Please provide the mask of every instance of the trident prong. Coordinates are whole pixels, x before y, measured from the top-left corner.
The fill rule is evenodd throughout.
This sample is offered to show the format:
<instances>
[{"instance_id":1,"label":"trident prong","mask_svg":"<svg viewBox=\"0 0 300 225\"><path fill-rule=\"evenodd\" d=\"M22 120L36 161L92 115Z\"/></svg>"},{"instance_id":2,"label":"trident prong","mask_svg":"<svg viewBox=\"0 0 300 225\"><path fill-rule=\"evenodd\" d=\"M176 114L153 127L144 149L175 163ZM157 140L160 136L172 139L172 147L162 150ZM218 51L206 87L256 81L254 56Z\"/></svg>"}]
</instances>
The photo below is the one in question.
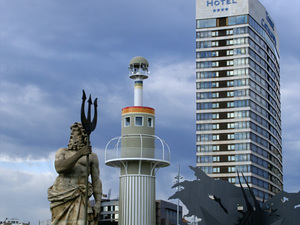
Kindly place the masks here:
<instances>
[{"instance_id":1,"label":"trident prong","mask_svg":"<svg viewBox=\"0 0 300 225\"><path fill-rule=\"evenodd\" d=\"M91 105L93 104L92 102L91 95L89 96L88 103L88 109L87 118L85 115L85 107L86 95L84 89L83 92L82 100L81 115L81 121L84 128L88 134L95 130L97 122L97 106L98 106L97 102L97 98L95 99L94 104L94 117L92 121L91 119Z\"/></svg>"},{"instance_id":2,"label":"trident prong","mask_svg":"<svg viewBox=\"0 0 300 225\"><path fill-rule=\"evenodd\" d=\"M85 107L86 95L84 89L83 91L82 101L81 112L81 121L83 126L87 133L87 144L89 147L90 143L90 136L91 132L95 130L97 122L97 105L98 107L97 101L97 97L94 101L94 117L92 121L91 120L91 105L93 104L92 102L91 95L89 96L88 103L88 114L86 118L85 111ZM88 200L88 187L89 167L89 155L87 155L86 158L86 178L85 182L86 186L85 201L85 221L84 219L85 225L87 225L88 224L87 219L88 210L87 212Z\"/></svg>"},{"instance_id":3,"label":"trident prong","mask_svg":"<svg viewBox=\"0 0 300 225\"><path fill-rule=\"evenodd\" d=\"M97 115L97 109L98 105L97 102L98 98L97 97L94 101L94 115ZM91 123L93 124L94 128L92 129L95 129L97 122L97 116L94 116L94 117Z\"/></svg>"}]
</instances>

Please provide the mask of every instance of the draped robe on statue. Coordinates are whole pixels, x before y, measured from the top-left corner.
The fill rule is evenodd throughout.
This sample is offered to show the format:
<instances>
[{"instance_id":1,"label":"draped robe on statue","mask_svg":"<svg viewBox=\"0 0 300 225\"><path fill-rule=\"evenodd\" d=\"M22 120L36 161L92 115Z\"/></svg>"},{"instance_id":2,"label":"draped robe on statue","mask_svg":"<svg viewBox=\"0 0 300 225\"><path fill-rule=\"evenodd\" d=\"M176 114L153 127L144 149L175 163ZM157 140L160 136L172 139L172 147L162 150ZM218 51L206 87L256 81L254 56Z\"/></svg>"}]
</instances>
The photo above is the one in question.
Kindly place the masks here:
<instances>
[{"instance_id":1,"label":"draped robe on statue","mask_svg":"<svg viewBox=\"0 0 300 225\"><path fill-rule=\"evenodd\" d=\"M84 184L78 184L66 183L63 177L58 176L55 182L48 190L48 199L51 203L50 202L50 207L52 215L52 225L83 225L85 216L85 196L86 188ZM93 211L88 201L88 221L93 221ZM89 182L88 187L88 196L90 197L93 192L93 187ZM61 180L64 180L62 183Z\"/></svg>"}]
</instances>

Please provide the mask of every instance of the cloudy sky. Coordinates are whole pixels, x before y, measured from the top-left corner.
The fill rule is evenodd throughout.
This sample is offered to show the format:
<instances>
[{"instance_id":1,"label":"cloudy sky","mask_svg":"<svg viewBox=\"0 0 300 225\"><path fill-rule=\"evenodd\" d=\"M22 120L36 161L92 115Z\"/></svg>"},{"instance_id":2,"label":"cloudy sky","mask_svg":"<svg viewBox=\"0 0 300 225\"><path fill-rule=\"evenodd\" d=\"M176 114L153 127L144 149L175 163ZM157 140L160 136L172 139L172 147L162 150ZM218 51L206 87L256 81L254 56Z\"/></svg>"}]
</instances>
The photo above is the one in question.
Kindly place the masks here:
<instances>
[{"instance_id":1,"label":"cloudy sky","mask_svg":"<svg viewBox=\"0 0 300 225\"><path fill-rule=\"evenodd\" d=\"M156 134L168 143L172 151L171 167L159 170L157 178L157 198L166 199L175 192L171 190L177 171L177 164L181 165L183 175L185 179L193 179L192 171L188 169L189 165L195 166L195 0L126 0L105 1L95 0L80 1L76 0L0 0L0 203L0 221L8 217L15 217L36 224L40 220L46 220L50 218L49 204L47 200L47 188L52 185L56 175L53 165L54 155L58 148L67 146L69 136L69 126L74 122L80 120L80 110L82 89L99 99L99 122L91 137L93 148L100 158L100 167L104 194L112 188L112 197L118 196L118 170L104 165L104 151L106 143L112 138L120 135L120 117L122 108L133 104L133 82L128 77L128 64L133 57L140 55L148 59L151 72L149 79L144 82L144 104L156 108ZM300 34L299 18L300 4L299 0L261 0L273 18L279 31L281 50L281 80L284 176L284 189L289 192L298 192L300 188L300 140L300 115L298 111L300 107L300 52L299 40Z\"/></svg>"}]
</instances>

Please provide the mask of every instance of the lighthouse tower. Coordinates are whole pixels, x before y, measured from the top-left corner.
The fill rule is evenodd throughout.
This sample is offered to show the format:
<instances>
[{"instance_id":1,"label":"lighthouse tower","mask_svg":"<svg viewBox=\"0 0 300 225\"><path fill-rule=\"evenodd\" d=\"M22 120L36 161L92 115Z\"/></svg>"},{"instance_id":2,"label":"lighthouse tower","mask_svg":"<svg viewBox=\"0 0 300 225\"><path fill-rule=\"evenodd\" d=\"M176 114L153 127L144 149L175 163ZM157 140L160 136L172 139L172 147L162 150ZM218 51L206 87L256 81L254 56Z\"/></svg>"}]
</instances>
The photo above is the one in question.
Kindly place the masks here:
<instances>
[{"instance_id":1,"label":"lighthouse tower","mask_svg":"<svg viewBox=\"0 0 300 225\"><path fill-rule=\"evenodd\" d=\"M144 57L137 56L130 61L129 70L129 77L134 80L134 106L126 107L122 109L121 136L114 138L108 142L105 151L105 161L106 165L120 168L119 206L119 224L126 225L151 225L156 224L155 205L155 176L158 169L170 165L170 151L168 145L161 139L155 135L155 109L143 106L143 80L147 79L149 73L148 69L149 65L148 61Z\"/></svg>"}]
</instances>

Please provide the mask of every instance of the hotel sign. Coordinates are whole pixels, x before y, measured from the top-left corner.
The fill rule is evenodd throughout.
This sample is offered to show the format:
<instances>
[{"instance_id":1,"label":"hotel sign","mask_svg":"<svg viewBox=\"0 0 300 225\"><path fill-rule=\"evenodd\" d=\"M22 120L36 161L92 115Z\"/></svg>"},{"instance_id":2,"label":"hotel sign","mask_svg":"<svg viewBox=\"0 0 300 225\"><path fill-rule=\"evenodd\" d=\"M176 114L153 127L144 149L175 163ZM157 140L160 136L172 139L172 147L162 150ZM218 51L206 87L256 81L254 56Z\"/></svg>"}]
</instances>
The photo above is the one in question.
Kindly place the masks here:
<instances>
[{"instance_id":1,"label":"hotel sign","mask_svg":"<svg viewBox=\"0 0 300 225\"><path fill-rule=\"evenodd\" d=\"M196 18L198 19L202 19L209 18L215 16L221 16L223 17L236 15L248 14L248 1L250 0L196 0Z\"/></svg>"},{"instance_id":2,"label":"hotel sign","mask_svg":"<svg viewBox=\"0 0 300 225\"><path fill-rule=\"evenodd\" d=\"M207 7L212 6L220 6L220 5L224 6L232 4L236 4L237 2L237 0L207 0Z\"/></svg>"},{"instance_id":3,"label":"hotel sign","mask_svg":"<svg viewBox=\"0 0 300 225\"><path fill-rule=\"evenodd\" d=\"M213 7L213 12L222 12L227 11L229 10L229 6L235 4L239 3L238 2L238 0L206 0L206 6L209 7Z\"/></svg>"},{"instance_id":4,"label":"hotel sign","mask_svg":"<svg viewBox=\"0 0 300 225\"><path fill-rule=\"evenodd\" d=\"M269 35L272 40L274 41L275 45L277 45L277 44L276 38L273 32L275 27L274 23L270 17L267 11L266 12L266 22L264 18L261 19L261 25ZM271 29L272 27L272 31Z\"/></svg>"},{"instance_id":5,"label":"hotel sign","mask_svg":"<svg viewBox=\"0 0 300 225\"><path fill-rule=\"evenodd\" d=\"M257 0L196 0L196 19L198 20L214 18L220 18L236 16L245 15L250 15L265 31L276 46L276 47L279 52L279 42L278 35L275 24L269 13L267 12L265 7Z\"/></svg>"}]
</instances>

